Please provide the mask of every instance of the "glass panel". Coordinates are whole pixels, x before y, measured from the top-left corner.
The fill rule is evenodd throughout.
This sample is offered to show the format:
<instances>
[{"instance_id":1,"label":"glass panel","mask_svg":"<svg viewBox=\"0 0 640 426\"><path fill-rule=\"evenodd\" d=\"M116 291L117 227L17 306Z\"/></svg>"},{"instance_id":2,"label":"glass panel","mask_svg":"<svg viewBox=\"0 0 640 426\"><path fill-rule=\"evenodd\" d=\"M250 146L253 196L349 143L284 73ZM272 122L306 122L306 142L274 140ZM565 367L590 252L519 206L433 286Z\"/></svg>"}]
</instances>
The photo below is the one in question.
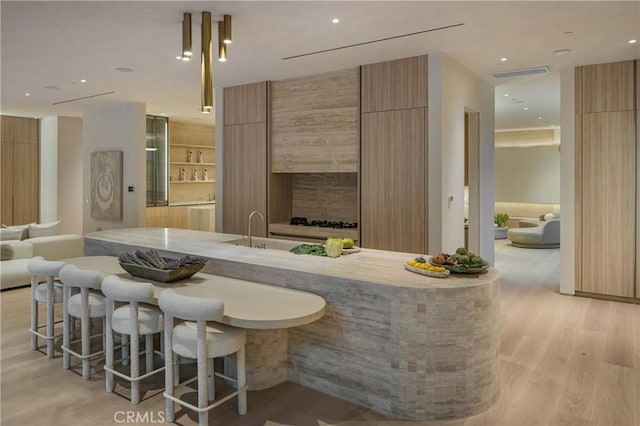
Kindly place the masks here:
<instances>
[{"instance_id":1,"label":"glass panel","mask_svg":"<svg viewBox=\"0 0 640 426\"><path fill-rule=\"evenodd\" d=\"M164 117L147 116L146 125L146 206L156 206L167 205L167 153L168 131L168 118Z\"/></svg>"}]
</instances>

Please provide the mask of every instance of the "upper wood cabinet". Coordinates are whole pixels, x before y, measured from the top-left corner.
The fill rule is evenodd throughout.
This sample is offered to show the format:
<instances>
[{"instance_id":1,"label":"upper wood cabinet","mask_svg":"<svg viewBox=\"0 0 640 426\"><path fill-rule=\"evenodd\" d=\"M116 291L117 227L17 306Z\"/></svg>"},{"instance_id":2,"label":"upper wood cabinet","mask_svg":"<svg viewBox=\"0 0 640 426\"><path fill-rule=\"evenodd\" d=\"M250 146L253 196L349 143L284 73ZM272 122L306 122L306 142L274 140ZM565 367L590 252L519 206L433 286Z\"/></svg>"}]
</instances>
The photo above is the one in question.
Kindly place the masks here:
<instances>
[{"instance_id":1,"label":"upper wood cabinet","mask_svg":"<svg viewBox=\"0 0 640 426\"><path fill-rule=\"evenodd\" d=\"M271 86L271 171L275 173L358 172L359 134L359 83L358 68L274 82Z\"/></svg>"},{"instance_id":2,"label":"upper wood cabinet","mask_svg":"<svg viewBox=\"0 0 640 426\"><path fill-rule=\"evenodd\" d=\"M2 198L0 216L2 223L8 225L18 225L38 221L39 209L39 120L19 117L2 116L0 122L2 169L1 175L2 181Z\"/></svg>"},{"instance_id":3,"label":"upper wood cabinet","mask_svg":"<svg viewBox=\"0 0 640 426\"><path fill-rule=\"evenodd\" d=\"M579 83L576 99L576 113L587 113L634 110L634 61L619 62L584 66L578 68L580 74L577 79Z\"/></svg>"},{"instance_id":4,"label":"upper wood cabinet","mask_svg":"<svg viewBox=\"0 0 640 426\"><path fill-rule=\"evenodd\" d=\"M267 101L267 97L266 82L261 82L257 83L249 84L239 86L224 88L224 124L229 125L244 124L262 122L266 121Z\"/></svg>"},{"instance_id":5,"label":"upper wood cabinet","mask_svg":"<svg viewBox=\"0 0 640 426\"><path fill-rule=\"evenodd\" d=\"M362 84L362 104L361 108L363 113L423 107L427 107L427 88L428 62L427 55L379 63L362 66L361 74Z\"/></svg>"},{"instance_id":6,"label":"upper wood cabinet","mask_svg":"<svg viewBox=\"0 0 640 426\"><path fill-rule=\"evenodd\" d=\"M426 220L426 109L421 107L412 109L362 114L361 235L363 247L415 253L425 253L427 237Z\"/></svg>"}]
</instances>

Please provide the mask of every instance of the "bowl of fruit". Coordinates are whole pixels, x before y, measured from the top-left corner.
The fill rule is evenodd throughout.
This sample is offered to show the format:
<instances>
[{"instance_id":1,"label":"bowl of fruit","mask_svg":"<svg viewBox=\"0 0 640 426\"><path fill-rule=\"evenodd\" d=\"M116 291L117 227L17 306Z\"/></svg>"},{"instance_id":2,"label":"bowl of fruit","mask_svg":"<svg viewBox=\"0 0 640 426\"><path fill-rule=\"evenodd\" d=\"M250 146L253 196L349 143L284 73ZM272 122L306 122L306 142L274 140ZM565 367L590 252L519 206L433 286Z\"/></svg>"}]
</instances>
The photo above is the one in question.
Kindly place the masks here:
<instances>
[{"instance_id":1,"label":"bowl of fruit","mask_svg":"<svg viewBox=\"0 0 640 426\"><path fill-rule=\"evenodd\" d=\"M450 271L445 268L441 266L438 266L430 264L424 257L420 256L408 261L404 264L404 268L409 271L423 275L438 278L445 278L450 275Z\"/></svg>"},{"instance_id":2,"label":"bowl of fruit","mask_svg":"<svg viewBox=\"0 0 640 426\"><path fill-rule=\"evenodd\" d=\"M445 268L453 273L462 274L481 274L486 273L490 265L478 255L468 251L464 248L461 247L456 250L455 254L449 254L442 252L435 255L429 259L429 264Z\"/></svg>"}]
</instances>

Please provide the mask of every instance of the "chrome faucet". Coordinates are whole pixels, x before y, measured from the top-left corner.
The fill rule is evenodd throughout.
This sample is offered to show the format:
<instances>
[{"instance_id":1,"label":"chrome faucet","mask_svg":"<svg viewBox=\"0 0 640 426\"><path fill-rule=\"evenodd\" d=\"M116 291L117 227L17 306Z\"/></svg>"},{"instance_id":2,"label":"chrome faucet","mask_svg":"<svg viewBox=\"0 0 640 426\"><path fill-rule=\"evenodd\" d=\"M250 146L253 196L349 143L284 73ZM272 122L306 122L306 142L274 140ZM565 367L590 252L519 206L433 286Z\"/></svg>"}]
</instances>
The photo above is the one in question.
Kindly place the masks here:
<instances>
[{"instance_id":1,"label":"chrome faucet","mask_svg":"<svg viewBox=\"0 0 640 426\"><path fill-rule=\"evenodd\" d=\"M266 226L265 219L263 213L257 210L250 212L248 223L248 243L249 247L253 247L252 242L252 222L253 216L257 214L262 220L262 221Z\"/></svg>"}]
</instances>

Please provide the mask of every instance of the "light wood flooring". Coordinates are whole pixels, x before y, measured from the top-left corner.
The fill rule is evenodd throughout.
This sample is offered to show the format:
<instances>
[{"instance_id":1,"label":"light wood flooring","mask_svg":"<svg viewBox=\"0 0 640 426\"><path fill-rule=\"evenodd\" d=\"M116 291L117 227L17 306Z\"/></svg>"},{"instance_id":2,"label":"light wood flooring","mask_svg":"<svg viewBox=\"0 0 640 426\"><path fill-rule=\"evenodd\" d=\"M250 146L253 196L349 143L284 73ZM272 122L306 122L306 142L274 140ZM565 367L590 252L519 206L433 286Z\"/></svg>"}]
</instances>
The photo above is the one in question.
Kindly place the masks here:
<instances>
[{"instance_id":1,"label":"light wood flooring","mask_svg":"<svg viewBox=\"0 0 640 426\"><path fill-rule=\"evenodd\" d=\"M247 416L237 416L233 399L210 414L210 425L303 426L329 425L336 426L517 425L640 426L640 305L559 295L559 249L531 250L512 247L500 240L496 245L496 265L502 276L501 396L495 405L484 413L465 419L446 422L410 422L388 418L383 415L289 382L265 391L249 392ZM115 394L104 393L104 373L96 372L88 382L81 379L78 368L68 371L62 369L60 355L50 361L40 352L30 351L27 331L29 322L29 289L23 288L1 292L0 422L2 426L43 425L79 425L160 424L164 405L159 381L143 386L146 391L140 405L132 407L128 400L128 388L120 383ZM197 424L197 419L190 411L178 410L177 423L181 425ZM139 415L127 422L126 415ZM103 364L93 363L98 370Z\"/></svg>"}]
</instances>

